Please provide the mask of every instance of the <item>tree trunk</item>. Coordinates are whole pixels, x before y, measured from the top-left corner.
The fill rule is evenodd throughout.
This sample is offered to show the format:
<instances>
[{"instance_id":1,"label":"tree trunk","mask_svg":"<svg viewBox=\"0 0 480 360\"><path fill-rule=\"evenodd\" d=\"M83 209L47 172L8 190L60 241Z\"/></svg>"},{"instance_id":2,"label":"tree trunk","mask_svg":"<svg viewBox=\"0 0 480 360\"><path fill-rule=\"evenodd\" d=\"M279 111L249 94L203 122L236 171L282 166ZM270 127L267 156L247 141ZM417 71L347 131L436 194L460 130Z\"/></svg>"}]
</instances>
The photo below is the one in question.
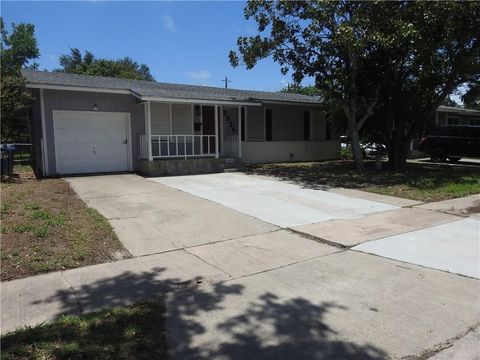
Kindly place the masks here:
<instances>
[{"instance_id":1,"label":"tree trunk","mask_svg":"<svg viewBox=\"0 0 480 360\"><path fill-rule=\"evenodd\" d=\"M358 132L355 122L354 125L350 126L349 133L350 131L350 136L353 155L354 156L355 168L358 171L364 171L365 169L364 163L363 160L363 154L360 146L360 142L359 131Z\"/></svg>"}]
</instances>

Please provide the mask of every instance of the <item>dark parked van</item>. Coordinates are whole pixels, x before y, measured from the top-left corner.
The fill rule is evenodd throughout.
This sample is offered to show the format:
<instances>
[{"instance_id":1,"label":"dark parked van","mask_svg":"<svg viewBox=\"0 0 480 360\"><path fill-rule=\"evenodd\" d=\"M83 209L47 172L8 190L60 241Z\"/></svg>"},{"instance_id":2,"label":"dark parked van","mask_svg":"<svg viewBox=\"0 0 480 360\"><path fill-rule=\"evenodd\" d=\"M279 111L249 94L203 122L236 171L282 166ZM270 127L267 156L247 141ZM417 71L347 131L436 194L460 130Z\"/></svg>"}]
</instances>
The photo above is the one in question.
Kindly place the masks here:
<instances>
[{"instance_id":1,"label":"dark parked van","mask_svg":"<svg viewBox=\"0 0 480 360\"><path fill-rule=\"evenodd\" d=\"M480 126L472 125L447 125L438 127L432 134L423 136L420 142L420 151L428 153L432 161L446 161L446 159L452 162L457 162L463 157L480 157Z\"/></svg>"}]
</instances>

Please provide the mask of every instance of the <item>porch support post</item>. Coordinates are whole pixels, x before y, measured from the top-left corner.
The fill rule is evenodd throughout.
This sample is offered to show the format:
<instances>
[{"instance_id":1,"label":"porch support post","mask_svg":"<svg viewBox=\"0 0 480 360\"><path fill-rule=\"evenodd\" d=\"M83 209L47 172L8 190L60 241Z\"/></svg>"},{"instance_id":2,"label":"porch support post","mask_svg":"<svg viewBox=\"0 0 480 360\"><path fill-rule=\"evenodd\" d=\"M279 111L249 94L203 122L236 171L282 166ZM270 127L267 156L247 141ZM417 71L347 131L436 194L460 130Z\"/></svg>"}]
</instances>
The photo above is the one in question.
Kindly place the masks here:
<instances>
[{"instance_id":1,"label":"porch support post","mask_svg":"<svg viewBox=\"0 0 480 360\"><path fill-rule=\"evenodd\" d=\"M153 162L152 149L151 126L151 102L147 100L146 105L146 112L145 116L146 120L146 129L147 145L148 143L147 150L148 160Z\"/></svg>"},{"instance_id":2,"label":"porch support post","mask_svg":"<svg viewBox=\"0 0 480 360\"><path fill-rule=\"evenodd\" d=\"M218 127L218 120L219 118L218 113L218 109L219 109L218 105L215 105L215 127L215 158L218 159L219 157L219 144Z\"/></svg>"},{"instance_id":3,"label":"porch support post","mask_svg":"<svg viewBox=\"0 0 480 360\"><path fill-rule=\"evenodd\" d=\"M222 105L220 106L219 107L220 111L220 115L219 134L220 135L219 140L220 152L221 150L222 154L225 154L224 139L224 114L223 116L224 110L224 106Z\"/></svg>"},{"instance_id":4,"label":"porch support post","mask_svg":"<svg viewBox=\"0 0 480 360\"><path fill-rule=\"evenodd\" d=\"M241 158L242 156L242 144L241 140L242 136L242 128L241 124L242 124L241 118L242 112L242 107L240 106L238 106L238 142L239 146L238 153L238 157Z\"/></svg>"}]
</instances>

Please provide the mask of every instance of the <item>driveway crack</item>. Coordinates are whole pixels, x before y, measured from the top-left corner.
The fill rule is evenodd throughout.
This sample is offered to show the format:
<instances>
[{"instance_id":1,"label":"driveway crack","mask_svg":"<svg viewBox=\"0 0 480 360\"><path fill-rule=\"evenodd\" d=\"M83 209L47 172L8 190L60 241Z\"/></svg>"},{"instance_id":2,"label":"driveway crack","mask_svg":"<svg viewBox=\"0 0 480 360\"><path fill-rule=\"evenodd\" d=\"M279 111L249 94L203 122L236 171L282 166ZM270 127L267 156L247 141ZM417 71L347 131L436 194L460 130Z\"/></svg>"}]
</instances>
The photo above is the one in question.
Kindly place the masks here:
<instances>
[{"instance_id":1,"label":"driveway crack","mask_svg":"<svg viewBox=\"0 0 480 360\"><path fill-rule=\"evenodd\" d=\"M227 275L231 278L233 278L232 274L231 274L219 267L207 261L201 257L187 250L189 249L185 248L182 250L189 254L199 259L205 263L219 270Z\"/></svg>"}]
</instances>

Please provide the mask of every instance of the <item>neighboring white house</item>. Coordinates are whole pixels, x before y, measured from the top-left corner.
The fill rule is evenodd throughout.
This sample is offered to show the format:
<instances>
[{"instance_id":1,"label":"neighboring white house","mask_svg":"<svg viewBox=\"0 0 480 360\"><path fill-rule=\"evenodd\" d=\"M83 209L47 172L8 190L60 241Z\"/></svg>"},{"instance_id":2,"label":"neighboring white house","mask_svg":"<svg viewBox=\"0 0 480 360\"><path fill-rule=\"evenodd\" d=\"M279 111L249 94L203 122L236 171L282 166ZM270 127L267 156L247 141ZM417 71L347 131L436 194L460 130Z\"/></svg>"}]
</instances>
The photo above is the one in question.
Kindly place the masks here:
<instances>
[{"instance_id":1,"label":"neighboring white house","mask_svg":"<svg viewBox=\"0 0 480 360\"><path fill-rule=\"evenodd\" d=\"M200 173L222 171L226 161L241 161L246 163L325 160L339 158L340 146L338 139L330 139L326 127L325 115L317 98L296 94L228 89L71 74L33 71L25 70L24 75L35 99L32 108L32 134L36 172L44 176L54 176L68 174L135 171L150 175Z\"/></svg>"}]
</instances>

